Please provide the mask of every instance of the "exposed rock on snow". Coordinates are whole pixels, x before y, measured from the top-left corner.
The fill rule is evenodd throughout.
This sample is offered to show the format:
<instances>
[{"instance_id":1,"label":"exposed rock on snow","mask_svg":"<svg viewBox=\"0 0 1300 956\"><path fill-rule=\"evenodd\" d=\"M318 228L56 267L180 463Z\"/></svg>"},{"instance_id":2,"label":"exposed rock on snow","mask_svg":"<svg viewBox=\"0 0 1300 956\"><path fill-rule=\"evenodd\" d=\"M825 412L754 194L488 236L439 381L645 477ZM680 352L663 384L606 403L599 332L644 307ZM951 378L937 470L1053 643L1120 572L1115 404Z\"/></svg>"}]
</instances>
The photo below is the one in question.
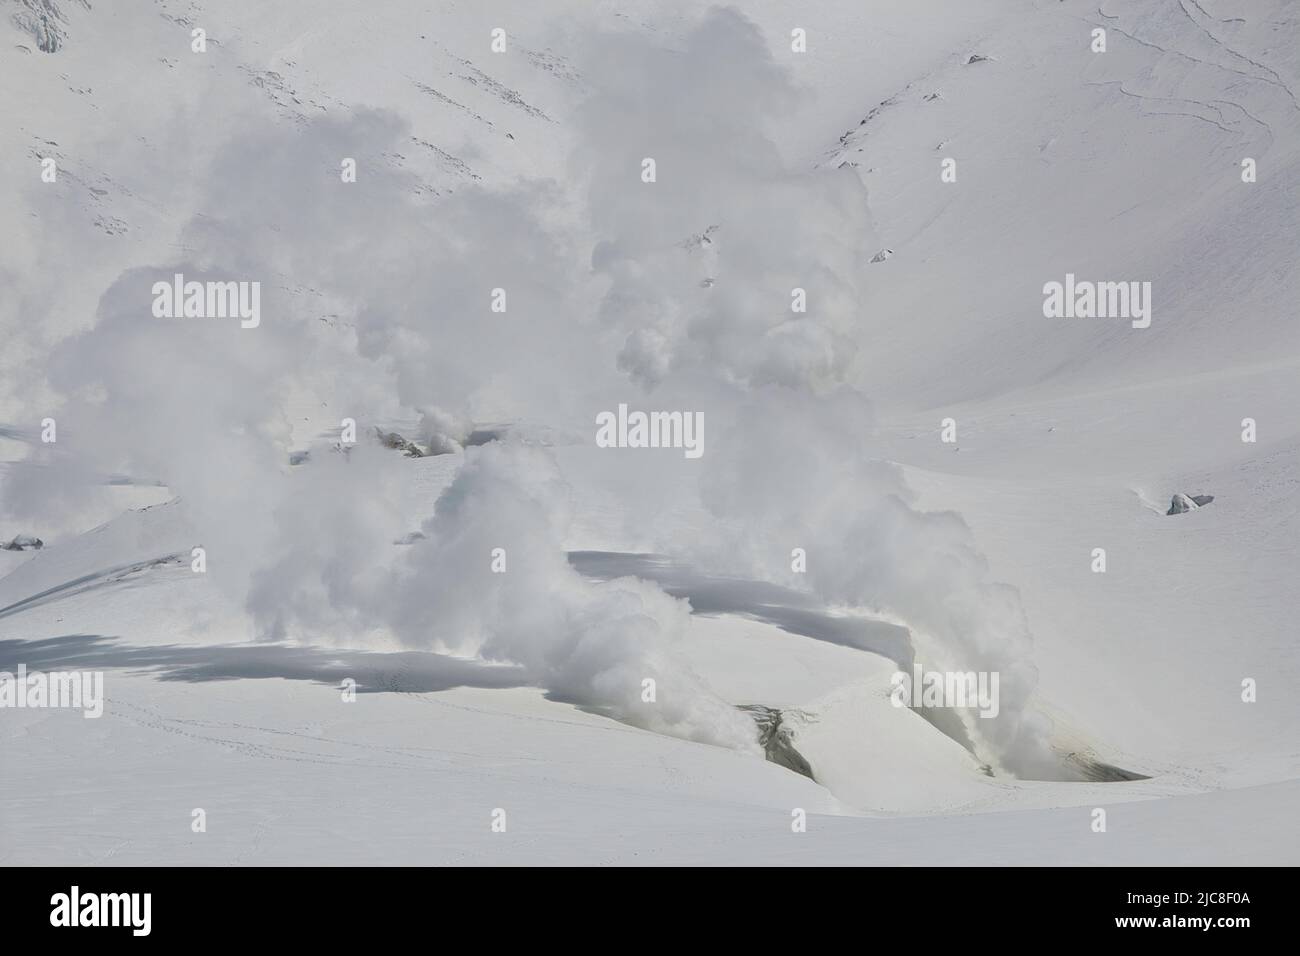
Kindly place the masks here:
<instances>
[{"instance_id":1,"label":"exposed rock on snow","mask_svg":"<svg viewBox=\"0 0 1300 956\"><path fill-rule=\"evenodd\" d=\"M14 25L34 38L39 49L46 53L56 52L68 37L63 25L68 22L60 0L17 0L18 10L10 17ZM87 0L72 0L88 10L90 6Z\"/></svg>"},{"instance_id":2,"label":"exposed rock on snow","mask_svg":"<svg viewBox=\"0 0 1300 956\"><path fill-rule=\"evenodd\" d=\"M713 244L712 236L720 229L720 224L714 224L707 227L702 233L694 234L683 241L682 246L689 251Z\"/></svg>"},{"instance_id":3,"label":"exposed rock on snow","mask_svg":"<svg viewBox=\"0 0 1300 956\"><path fill-rule=\"evenodd\" d=\"M1189 496L1182 493L1177 493L1172 498L1170 507L1166 514L1171 515L1179 514L1198 509L1214 500L1214 495L1197 495Z\"/></svg>"},{"instance_id":4,"label":"exposed rock on snow","mask_svg":"<svg viewBox=\"0 0 1300 956\"><path fill-rule=\"evenodd\" d=\"M375 431L381 444L385 447L401 451L408 457L418 458L425 457L425 452L414 443L395 432L386 432L376 426Z\"/></svg>"},{"instance_id":5,"label":"exposed rock on snow","mask_svg":"<svg viewBox=\"0 0 1300 956\"><path fill-rule=\"evenodd\" d=\"M876 253L870 260L873 263L877 263L885 261L893 255L893 250L891 249L885 248Z\"/></svg>"},{"instance_id":6,"label":"exposed rock on snow","mask_svg":"<svg viewBox=\"0 0 1300 956\"><path fill-rule=\"evenodd\" d=\"M1063 762L1078 774L1082 780L1097 783L1109 783L1151 779L1145 775L1124 769L1097 759L1093 756L1085 753L1072 752L1063 756Z\"/></svg>"},{"instance_id":7,"label":"exposed rock on snow","mask_svg":"<svg viewBox=\"0 0 1300 956\"><path fill-rule=\"evenodd\" d=\"M39 550L43 548L43 541L33 536L20 534L16 536L11 540L0 545L0 549L11 551Z\"/></svg>"},{"instance_id":8,"label":"exposed rock on snow","mask_svg":"<svg viewBox=\"0 0 1300 956\"><path fill-rule=\"evenodd\" d=\"M816 780L811 766L795 747L790 729L783 725L783 712L778 709L755 704L741 706L754 720L759 730L759 742L763 747L767 760L807 777Z\"/></svg>"}]
</instances>

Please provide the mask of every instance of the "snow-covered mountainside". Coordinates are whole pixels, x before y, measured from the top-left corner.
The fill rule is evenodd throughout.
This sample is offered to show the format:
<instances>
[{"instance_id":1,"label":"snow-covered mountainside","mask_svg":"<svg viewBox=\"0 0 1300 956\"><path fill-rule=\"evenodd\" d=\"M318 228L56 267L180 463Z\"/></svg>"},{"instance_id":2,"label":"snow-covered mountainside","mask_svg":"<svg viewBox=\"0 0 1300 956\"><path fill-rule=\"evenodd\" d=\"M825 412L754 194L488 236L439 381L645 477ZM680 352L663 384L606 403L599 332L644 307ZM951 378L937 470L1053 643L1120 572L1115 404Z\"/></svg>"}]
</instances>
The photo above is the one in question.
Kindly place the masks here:
<instances>
[{"instance_id":1,"label":"snow-covered mountainside","mask_svg":"<svg viewBox=\"0 0 1300 956\"><path fill-rule=\"evenodd\" d=\"M708 4L307 0L0 0L0 225L0 755L0 863L1187 864L1300 863L1300 652L1295 641L1300 530L1300 268L1300 7L1288 0L979 0ZM102 675L102 715L33 698L18 673ZM965 678L992 696L925 698L925 675ZM637 414L650 413L657 445L637 448Z\"/></svg>"}]
</instances>

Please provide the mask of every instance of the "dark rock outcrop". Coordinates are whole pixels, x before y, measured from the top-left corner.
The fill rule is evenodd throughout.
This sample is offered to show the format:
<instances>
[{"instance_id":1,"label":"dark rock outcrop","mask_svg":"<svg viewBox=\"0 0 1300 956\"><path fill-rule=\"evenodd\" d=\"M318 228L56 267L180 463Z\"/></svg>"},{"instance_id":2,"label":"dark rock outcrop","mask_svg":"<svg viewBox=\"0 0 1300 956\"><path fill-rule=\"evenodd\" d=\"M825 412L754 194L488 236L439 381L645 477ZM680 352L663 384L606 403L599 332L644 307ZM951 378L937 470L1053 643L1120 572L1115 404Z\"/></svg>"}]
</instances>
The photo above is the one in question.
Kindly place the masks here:
<instances>
[{"instance_id":1,"label":"dark rock outcrop","mask_svg":"<svg viewBox=\"0 0 1300 956\"><path fill-rule=\"evenodd\" d=\"M425 457L425 452L414 443L395 432L385 432L376 426L375 431L381 444L385 447L401 451L408 457L418 458Z\"/></svg>"},{"instance_id":2,"label":"dark rock outcrop","mask_svg":"<svg viewBox=\"0 0 1300 956\"><path fill-rule=\"evenodd\" d=\"M783 712L778 709L750 703L739 708L749 714L759 729L759 742L763 747L768 760L811 779L816 780L810 764L795 748L792 734L788 726L783 726Z\"/></svg>"},{"instance_id":3,"label":"dark rock outcrop","mask_svg":"<svg viewBox=\"0 0 1300 956\"><path fill-rule=\"evenodd\" d=\"M1214 500L1214 495L1197 495L1189 496L1182 493L1177 493L1172 498L1170 507L1166 514L1171 515L1186 513L1208 504Z\"/></svg>"},{"instance_id":4,"label":"dark rock outcrop","mask_svg":"<svg viewBox=\"0 0 1300 956\"><path fill-rule=\"evenodd\" d=\"M17 0L17 11L12 14L11 20L17 28L33 37L39 50L46 53L54 53L60 49L67 37L65 26L69 20L62 8L68 4L59 0ZM85 8L90 9L87 0L71 0Z\"/></svg>"}]
</instances>

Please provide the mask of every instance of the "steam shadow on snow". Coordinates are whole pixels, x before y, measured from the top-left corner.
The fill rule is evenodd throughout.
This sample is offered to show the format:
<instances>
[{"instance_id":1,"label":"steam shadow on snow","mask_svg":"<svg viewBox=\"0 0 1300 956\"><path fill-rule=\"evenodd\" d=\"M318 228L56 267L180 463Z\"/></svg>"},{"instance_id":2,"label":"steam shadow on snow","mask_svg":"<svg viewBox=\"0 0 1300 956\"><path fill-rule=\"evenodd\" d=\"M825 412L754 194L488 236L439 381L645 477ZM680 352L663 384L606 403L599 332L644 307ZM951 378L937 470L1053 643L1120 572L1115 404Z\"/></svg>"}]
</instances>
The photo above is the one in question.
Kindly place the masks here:
<instances>
[{"instance_id":1,"label":"steam shadow on snow","mask_svg":"<svg viewBox=\"0 0 1300 956\"><path fill-rule=\"evenodd\" d=\"M910 673L915 655L908 629L885 622L831 615L815 597L778 585L748 580L710 577L674 562L670 557L656 554L575 550L568 555L570 564L590 579L604 581L623 576L633 576L652 581L675 597L689 599L694 614L732 614L770 623L786 632L880 655ZM1064 780L1096 782L1117 782L1148 779L1143 775L1109 764L1086 753L1059 754ZM956 711L947 708L913 707L909 709L975 756L975 748ZM768 746L768 759L813 778L813 772L794 750L794 762L773 754ZM779 712L753 705L742 709L776 714L777 720L770 729L756 716L765 746L779 724Z\"/></svg>"},{"instance_id":2,"label":"steam shadow on snow","mask_svg":"<svg viewBox=\"0 0 1300 956\"><path fill-rule=\"evenodd\" d=\"M589 578L601 581L627 575L651 580L674 597L689 599L693 613L706 615L731 614L765 622L793 634L873 653L893 662L899 669L910 673L915 658L909 630L904 627L880 621L831 615L815 597L789 588L759 581L710 577L674 562L671 558L656 554L573 550L568 556L571 565ZM974 745L956 712L940 708L910 708L940 732L974 754Z\"/></svg>"},{"instance_id":3,"label":"steam shadow on snow","mask_svg":"<svg viewBox=\"0 0 1300 956\"><path fill-rule=\"evenodd\" d=\"M914 656L908 629L891 623L831 615L816 598L795 590L764 582L706 576L674 562L665 556L652 554L596 551L573 551L568 554L570 564L586 577L601 582L624 576L634 576L653 582L675 597L688 599L694 613L704 615L734 614L769 623L789 633L880 655L910 672Z\"/></svg>"},{"instance_id":4,"label":"steam shadow on snow","mask_svg":"<svg viewBox=\"0 0 1300 956\"><path fill-rule=\"evenodd\" d=\"M879 655L910 671L914 655L908 629L885 622L831 615L815 597L767 582L707 576L658 554L594 551L569 551L568 562L587 578L602 582L627 575L651 581L674 597L688 599L693 614L708 616L728 614L765 622L792 634ZM816 781L814 770L798 750L788 732L782 728L782 711L762 705L750 704L740 706L754 719L767 759ZM970 741L955 715L918 712L939 730L971 749Z\"/></svg>"},{"instance_id":5,"label":"steam shadow on snow","mask_svg":"<svg viewBox=\"0 0 1300 956\"><path fill-rule=\"evenodd\" d=\"M420 693L442 691L458 687L505 688L531 685L521 668L480 662L428 652L377 652L357 650L337 650L297 645L263 644L202 646L190 645L133 646L109 636L78 634L30 641L0 640L0 671L14 672L21 663L30 671L124 669L155 675L161 680L195 682L271 678L312 681L337 687L344 678L355 679L357 692Z\"/></svg>"},{"instance_id":6,"label":"steam shadow on snow","mask_svg":"<svg viewBox=\"0 0 1300 956\"><path fill-rule=\"evenodd\" d=\"M689 599L693 613L705 615L731 614L769 623L789 633L879 655L910 673L915 655L908 629L891 623L831 615L815 597L789 588L757 581L706 576L658 554L593 551L569 551L569 563L588 578L602 581L629 575L653 581L674 597ZM975 747L954 711L931 708L912 708L927 722L972 753Z\"/></svg>"},{"instance_id":7,"label":"steam shadow on snow","mask_svg":"<svg viewBox=\"0 0 1300 956\"><path fill-rule=\"evenodd\" d=\"M21 663L30 671L124 669L170 681L200 682L268 678L306 681L337 687L344 678L352 678L361 693L431 693L465 686L492 689L535 686L523 668L427 652L382 652L282 644L213 645L129 645L112 636L76 634L36 640L0 640L0 671L14 672ZM674 596L690 600L694 613L708 615L729 613L767 622L788 632L880 655L909 670L914 656L907 629L886 623L830 615L812 598L794 590L760 582L702 576L657 555L583 551L569 553L571 564L591 579L604 580L630 575L653 581ZM166 564L174 555L82 577L0 610L2 616ZM1065 779L1108 782L1147 779L1141 775L1101 761L1088 754L1064 754ZM916 713L973 754L974 749L956 713L942 709L914 708ZM812 772L769 753L767 758L811 777ZM563 694L547 693L549 699L565 701ZM602 709L582 707L598 714Z\"/></svg>"}]
</instances>

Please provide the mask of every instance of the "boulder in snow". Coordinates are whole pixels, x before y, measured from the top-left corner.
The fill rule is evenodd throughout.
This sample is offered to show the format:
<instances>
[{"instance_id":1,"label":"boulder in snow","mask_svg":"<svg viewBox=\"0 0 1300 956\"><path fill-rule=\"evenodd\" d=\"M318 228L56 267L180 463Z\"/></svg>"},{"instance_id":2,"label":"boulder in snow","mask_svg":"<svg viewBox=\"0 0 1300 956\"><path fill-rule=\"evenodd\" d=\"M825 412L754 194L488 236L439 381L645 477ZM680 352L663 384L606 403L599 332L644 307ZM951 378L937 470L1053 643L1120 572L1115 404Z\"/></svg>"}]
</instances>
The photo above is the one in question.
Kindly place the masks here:
<instances>
[{"instance_id":1,"label":"boulder in snow","mask_svg":"<svg viewBox=\"0 0 1300 956\"><path fill-rule=\"evenodd\" d=\"M395 432L385 432L377 426L375 430L380 443L385 447L401 451L408 457L425 457L425 452L414 443Z\"/></svg>"},{"instance_id":2,"label":"boulder in snow","mask_svg":"<svg viewBox=\"0 0 1300 956\"><path fill-rule=\"evenodd\" d=\"M1171 515L1179 514L1198 509L1214 500L1214 495L1197 495L1189 496L1182 493L1177 493L1172 498L1170 507L1166 514Z\"/></svg>"}]
</instances>

